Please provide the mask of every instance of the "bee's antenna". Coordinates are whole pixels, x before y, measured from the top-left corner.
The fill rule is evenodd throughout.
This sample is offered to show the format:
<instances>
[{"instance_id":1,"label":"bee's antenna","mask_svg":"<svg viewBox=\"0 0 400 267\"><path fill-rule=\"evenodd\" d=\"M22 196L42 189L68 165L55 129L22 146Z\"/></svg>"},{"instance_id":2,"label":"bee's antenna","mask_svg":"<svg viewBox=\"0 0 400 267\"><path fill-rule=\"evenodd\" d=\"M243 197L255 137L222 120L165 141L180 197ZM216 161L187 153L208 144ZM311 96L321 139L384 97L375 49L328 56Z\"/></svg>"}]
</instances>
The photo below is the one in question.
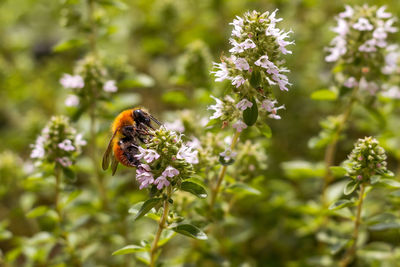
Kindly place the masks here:
<instances>
[{"instance_id":1,"label":"bee's antenna","mask_svg":"<svg viewBox=\"0 0 400 267\"><path fill-rule=\"evenodd\" d=\"M150 118L157 124L160 126L163 125L161 123L150 114L149 113Z\"/></svg>"}]
</instances>

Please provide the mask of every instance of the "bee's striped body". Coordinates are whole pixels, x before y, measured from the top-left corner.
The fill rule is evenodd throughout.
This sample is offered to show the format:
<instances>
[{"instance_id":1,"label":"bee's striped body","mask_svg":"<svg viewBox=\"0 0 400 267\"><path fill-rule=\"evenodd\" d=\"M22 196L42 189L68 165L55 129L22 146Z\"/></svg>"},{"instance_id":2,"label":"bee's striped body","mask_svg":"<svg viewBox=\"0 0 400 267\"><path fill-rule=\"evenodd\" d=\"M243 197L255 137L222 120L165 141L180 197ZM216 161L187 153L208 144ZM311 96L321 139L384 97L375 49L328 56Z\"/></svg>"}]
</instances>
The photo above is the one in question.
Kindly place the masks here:
<instances>
[{"instance_id":1,"label":"bee's striped body","mask_svg":"<svg viewBox=\"0 0 400 267\"><path fill-rule=\"evenodd\" d=\"M140 163L134 156L139 153L138 149L140 142L145 143L150 135L148 131L149 128L154 129L151 125L151 119L158 124L161 124L149 114L144 111L140 108L134 108L121 112L115 119L111 128L113 134L110 141L107 149L103 157L102 167L105 171L110 163L111 150L113 152L114 156L111 163L113 174L114 174L119 162L124 165L130 167L137 167Z\"/></svg>"}]
</instances>

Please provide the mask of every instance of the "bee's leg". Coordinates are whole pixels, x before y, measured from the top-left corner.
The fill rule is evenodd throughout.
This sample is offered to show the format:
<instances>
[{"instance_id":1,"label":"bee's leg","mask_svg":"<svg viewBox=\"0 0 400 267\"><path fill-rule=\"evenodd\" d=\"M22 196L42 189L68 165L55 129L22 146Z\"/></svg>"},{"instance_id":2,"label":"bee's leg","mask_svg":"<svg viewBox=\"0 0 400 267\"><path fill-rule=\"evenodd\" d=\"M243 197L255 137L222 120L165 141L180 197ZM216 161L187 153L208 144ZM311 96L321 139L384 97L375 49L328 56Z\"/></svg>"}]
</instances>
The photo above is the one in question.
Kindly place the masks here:
<instances>
[{"instance_id":1,"label":"bee's leg","mask_svg":"<svg viewBox=\"0 0 400 267\"><path fill-rule=\"evenodd\" d=\"M136 131L137 131L136 127L132 126L133 125L130 125L122 127L122 134L127 137L131 137L135 136Z\"/></svg>"}]
</instances>

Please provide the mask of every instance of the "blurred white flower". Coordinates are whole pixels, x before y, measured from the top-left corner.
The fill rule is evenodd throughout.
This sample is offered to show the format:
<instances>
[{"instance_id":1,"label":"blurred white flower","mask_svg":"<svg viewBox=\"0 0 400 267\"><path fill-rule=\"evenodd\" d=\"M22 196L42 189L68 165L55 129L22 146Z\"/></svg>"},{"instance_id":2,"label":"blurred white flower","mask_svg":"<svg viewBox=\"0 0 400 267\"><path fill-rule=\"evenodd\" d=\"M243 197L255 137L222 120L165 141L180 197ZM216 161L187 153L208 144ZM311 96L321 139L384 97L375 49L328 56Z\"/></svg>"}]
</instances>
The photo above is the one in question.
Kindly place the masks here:
<instances>
[{"instance_id":1,"label":"blurred white flower","mask_svg":"<svg viewBox=\"0 0 400 267\"><path fill-rule=\"evenodd\" d=\"M62 78L60 80L61 85L65 88L78 89L83 88L84 86L84 82L83 78L79 75L76 75L64 74Z\"/></svg>"},{"instance_id":2,"label":"blurred white flower","mask_svg":"<svg viewBox=\"0 0 400 267\"><path fill-rule=\"evenodd\" d=\"M106 92L108 92L112 93L117 92L118 89L116 85L116 81L114 80L109 80L105 82L103 86L103 90Z\"/></svg>"},{"instance_id":3,"label":"blurred white flower","mask_svg":"<svg viewBox=\"0 0 400 267\"><path fill-rule=\"evenodd\" d=\"M69 107L75 107L79 105L80 101L78 96L71 94L72 95L68 95L65 101L65 105Z\"/></svg>"}]
</instances>

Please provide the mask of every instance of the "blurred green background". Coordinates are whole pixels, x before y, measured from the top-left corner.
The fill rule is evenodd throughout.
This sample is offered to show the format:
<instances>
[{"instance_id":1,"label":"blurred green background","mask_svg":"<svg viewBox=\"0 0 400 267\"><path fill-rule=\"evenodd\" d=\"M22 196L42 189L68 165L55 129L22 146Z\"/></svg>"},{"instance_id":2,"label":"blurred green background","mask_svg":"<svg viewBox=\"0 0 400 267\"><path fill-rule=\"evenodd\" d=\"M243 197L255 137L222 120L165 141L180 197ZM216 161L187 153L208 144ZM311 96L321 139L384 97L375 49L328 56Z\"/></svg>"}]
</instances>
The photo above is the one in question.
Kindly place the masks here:
<instances>
[{"instance_id":1,"label":"blurred green background","mask_svg":"<svg viewBox=\"0 0 400 267\"><path fill-rule=\"evenodd\" d=\"M291 71L288 76L293 85L288 92L276 92L279 103L286 104L281 120L271 122L273 137L262 145L268 157L268 169L259 174L265 178L259 186L262 196L241 199L236 202L233 213L237 221L227 226L218 243L194 244L179 238L166 248L165 252L171 260L168 265L202 266L209 264L216 266L286 266L312 266L323 265L324 248L315 237L317 230L312 228L315 218L306 203L318 199L318 189L321 183L314 173L300 179L293 178L281 168L283 162L296 160L318 162L323 160L323 150L312 150L307 145L310 138L320 131L319 121L328 115L339 113L337 102L314 101L309 97L313 91L330 87L332 65L324 63L325 49L335 34L329 30L335 23L334 16L344 10L344 4L388 5L388 11L396 15L400 14L399 0L363 1L291 0L284 1L224 0L123 0L118 1L99 1L95 14L99 21L98 48L101 57L110 70L110 75L118 81L118 92L100 104L98 133L95 137L89 135L89 118L85 114L75 123L86 139L96 138L100 158L109 138L108 129L115 115L124 109L139 105L145 107L163 121L172 121L178 116L176 111L189 109L203 116L210 116L205 107L213 102L209 95L222 95L223 87L215 82L210 73L213 61L218 62L222 51L228 52L231 27L228 23L248 10L269 11L279 8L278 16L284 18L279 27L293 30L293 54L287 57L287 66ZM62 266L61 262L49 264L47 255L58 254L51 232L53 228L51 213L32 218L26 214L34 207L51 204L51 182L34 175L33 164L29 156L31 150L30 145L53 114L74 115L74 109L63 105L68 92L58 82L64 73L72 73L74 66L89 50L85 29L77 30L73 25L74 17L77 21L86 8L85 1L27 0L0 0L0 7L0 155L0 247L4 266ZM111 256L111 252L126 244L125 235L133 243L148 230L154 233L154 225L144 221L133 224L126 212L132 204L145 198L145 192L138 192L129 170L124 169L120 176L111 178L110 173L104 174L112 213L101 208L96 190L90 183L93 167L87 156L83 155L77 163L77 179L68 182L67 190L78 191L80 196L68 211L71 222L69 231L75 234L76 243L84 259L84 266L134 266L139 263L131 256L120 258ZM335 162L343 160L358 137L382 134L382 126L361 108L354 113L360 121L349 126L348 138L342 141ZM399 230L376 237L398 245ZM68 39L77 39L76 43L65 49L56 45ZM399 166L393 153L389 161L389 169L395 171ZM309 259L321 255L316 264ZM313 169L316 173L322 167L314 165ZM183 248L192 245L192 250Z\"/></svg>"}]
</instances>

